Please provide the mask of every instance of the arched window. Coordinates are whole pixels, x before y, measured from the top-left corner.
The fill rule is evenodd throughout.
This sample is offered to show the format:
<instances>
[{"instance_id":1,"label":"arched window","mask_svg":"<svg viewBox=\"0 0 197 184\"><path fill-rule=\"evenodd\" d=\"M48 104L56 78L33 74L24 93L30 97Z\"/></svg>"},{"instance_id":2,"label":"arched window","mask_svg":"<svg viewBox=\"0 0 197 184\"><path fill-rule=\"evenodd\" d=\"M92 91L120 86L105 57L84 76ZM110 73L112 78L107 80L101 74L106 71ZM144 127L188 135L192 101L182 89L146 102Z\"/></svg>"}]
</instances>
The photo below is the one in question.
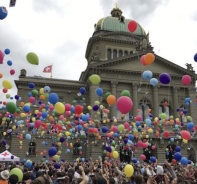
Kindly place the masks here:
<instances>
[{"instance_id":1,"label":"arched window","mask_svg":"<svg viewBox=\"0 0 197 184\"><path fill-rule=\"evenodd\" d=\"M124 56L128 56L128 51L125 51L124 54Z\"/></svg>"},{"instance_id":2,"label":"arched window","mask_svg":"<svg viewBox=\"0 0 197 184\"><path fill-rule=\"evenodd\" d=\"M168 119L170 116L171 115L169 102L165 99L161 101L159 107L159 113L158 117L161 113L165 113L167 116Z\"/></svg>"},{"instance_id":3,"label":"arched window","mask_svg":"<svg viewBox=\"0 0 197 184\"><path fill-rule=\"evenodd\" d=\"M168 161L168 162L172 162L173 157L174 158L173 154L174 156L174 150L175 152L176 145L172 144L169 144L166 148L165 152L166 158Z\"/></svg>"},{"instance_id":4,"label":"arched window","mask_svg":"<svg viewBox=\"0 0 197 184\"><path fill-rule=\"evenodd\" d=\"M36 155L36 143L34 142L30 142L29 145L28 154L31 155Z\"/></svg>"},{"instance_id":5,"label":"arched window","mask_svg":"<svg viewBox=\"0 0 197 184\"><path fill-rule=\"evenodd\" d=\"M123 54L122 50L119 50L119 57L122 57L123 55Z\"/></svg>"},{"instance_id":6,"label":"arched window","mask_svg":"<svg viewBox=\"0 0 197 184\"><path fill-rule=\"evenodd\" d=\"M113 59L116 59L117 57L117 50L115 48L113 51Z\"/></svg>"},{"instance_id":7,"label":"arched window","mask_svg":"<svg viewBox=\"0 0 197 184\"><path fill-rule=\"evenodd\" d=\"M133 54L133 51L130 51L130 55Z\"/></svg>"},{"instance_id":8,"label":"arched window","mask_svg":"<svg viewBox=\"0 0 197 184\"><path fill-rule=\"evenodd\" d=\"M108 49L107 52L107 56L108 60L111 59L112 59L111 56L111 52L112 54L111 49Z\"/></svg>"},{"instance_id":9,"label":"arched window","mask_svg":"<svg viewBox=\"0 0 197 184\"><path fill-rule=\"evenodd\" d=\"M141 100L138 105L139 112L139 116L140 114L143 118L143 120L144 120L149 117L148 112L148 108L149 110L151 108L150 103L150 102L145 98Z\"/></svg>"}]
</instances>

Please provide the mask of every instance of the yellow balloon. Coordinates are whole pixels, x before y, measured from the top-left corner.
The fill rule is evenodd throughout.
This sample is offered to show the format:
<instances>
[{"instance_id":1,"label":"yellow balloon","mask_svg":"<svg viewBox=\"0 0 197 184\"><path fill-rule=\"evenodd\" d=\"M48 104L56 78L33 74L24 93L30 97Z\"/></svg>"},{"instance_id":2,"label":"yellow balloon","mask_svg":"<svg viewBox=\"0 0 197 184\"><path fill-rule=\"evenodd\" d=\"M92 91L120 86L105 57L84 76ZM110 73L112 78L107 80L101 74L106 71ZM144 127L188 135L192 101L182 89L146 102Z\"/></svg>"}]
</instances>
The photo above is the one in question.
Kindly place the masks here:
<instances>
[{"instance_id":1,"label":"yellow balloon","mask_svg":"<svg viewBox=\"0 0 197 184\"><path fill-rule=\"evenodd\" d=\"M3 132L3 135L6 136L6 132Z\"/></svg>"},{"instance_id":2,"label":"yellow balloon","mask_svg":"<svg viewBox=\"0 0 197 184\"><path fill-rule=\"evenodd\" d=\"M40 88L39 92L40 94L44 94L44 89L42 88Z\"/></svg>"},{"instance_id":3,"label":"yellow balloon","mask_svg":"<svg viewBox=\"0 0 197 184\"><path fill-rule=\"evenodd\" d=\"M124 172L127 177L131 177L133 175L134 171L134 169L132 165L128 164L127 164L124 169Z\"/></svg>"},{"instance_id":4,"label":"yellow balloon","mask_svg":"<svg viewBox=\"0 0 197 184\"><path fill-rule=\"evenodd\" d=\"M92 107L90 106L86 107L89 109L87 110L92 110Z\"/></svg>"},{"instance_id":5,"label":"yellow balloon","mask_svg":"<svg viewBox=\"0 0 197 184\"><path fill-rule=\"evenodd\" d=\"M95 74L94 74L90 76L89 79L91 83L97 85L95 84L99 84L101 81L101 80L100 76L99 76Z\"/></svg>"},{"instance_id":6,"label":"yellow balloon","mask_svg":"<svg viewBox=\"0 0 197 184\"><path fill-rule=\"evenodd\" d=\"M59 102L58 101L55 105L55 109L57 113L62 114L65 112L65 107L63 103Z\"/></svg>"},{"instance_id":7,"label":"yellow balloon","mask_svg":"<svg viewBox=\"0 0 197 184\"><path fill-rule=\"evenodd\" d=\"M7 89L11 89L13 87L10 81L9 80L6 80L2 81L2 86Z\"/></svg>"},{"instance_id":8,"label":"yellow balloon","mask_svg":"<svg viewBox=\"0 0 197 184\"><path fill-rule=\"evenodd\" d=\"M183 139L183 143L186 143L184 144L188 143L188 140Z\"/></svg>"},{"instance_id":9,"label":"yellow balloon","mask_svg":"<svg viewBox=\"0 0 197 184\"><path fill-rule=\"evenodd\" d=\"M13 124L12 129L15 130L16 128L15 124L14 126Z\"/></svg>"},{"instance_id":10,"label":"yellow balloon","mask_svg":"<svg viewBox=\"0 0 197 184\"><path fill-rule=\"evenodd\" d=\"M117 151L113 151L113 156L114 158L118 158L119 157L119 153Z\"/></svg>"}]
</instances>

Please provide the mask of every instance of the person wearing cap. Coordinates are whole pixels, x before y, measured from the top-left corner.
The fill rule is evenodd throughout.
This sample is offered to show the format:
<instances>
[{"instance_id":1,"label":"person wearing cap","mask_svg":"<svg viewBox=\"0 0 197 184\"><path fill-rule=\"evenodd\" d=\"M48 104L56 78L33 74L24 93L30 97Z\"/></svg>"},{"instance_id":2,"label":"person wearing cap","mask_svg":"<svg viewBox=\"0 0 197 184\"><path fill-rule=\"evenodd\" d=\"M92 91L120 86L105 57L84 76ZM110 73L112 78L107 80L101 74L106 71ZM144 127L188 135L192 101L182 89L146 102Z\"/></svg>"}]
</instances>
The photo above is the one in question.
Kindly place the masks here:
<instances>
[{"instance_id":1,"label":"person wearing cap","mask_svg":"<svg viewBox=\"0 0 197 184\"><path fill-rule=\"evenodd\" d=\"M5 170L1 172L0 175L0 184L8 184L9 175L9 171L7 170Z\"/></svg>"}]
</instances>

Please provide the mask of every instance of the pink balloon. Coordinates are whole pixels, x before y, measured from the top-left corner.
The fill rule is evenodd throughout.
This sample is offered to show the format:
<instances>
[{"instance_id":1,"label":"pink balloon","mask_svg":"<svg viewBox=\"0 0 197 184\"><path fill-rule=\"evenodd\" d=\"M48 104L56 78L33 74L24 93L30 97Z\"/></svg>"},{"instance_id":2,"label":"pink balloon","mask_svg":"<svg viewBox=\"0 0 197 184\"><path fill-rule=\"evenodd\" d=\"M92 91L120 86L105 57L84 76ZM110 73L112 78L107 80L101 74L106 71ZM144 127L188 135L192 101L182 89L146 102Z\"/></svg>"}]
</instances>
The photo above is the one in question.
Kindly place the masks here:
<instances>
[{"instance_id":1,"label":"pink balloon","mask_svg":"<svg viewBox=\"0 0 197 184\"><path fill-rule=\"evenodd\" d=\"M138 148L141 148L143 146L143 142L142 141L138 141L137 144Z\"/></svg>"},{"instance_id":2,"label":"pink balloon","mask_svg":"<svg viewBox=\"0 0 197 184\"><path fill-rule=\"evenodd\" d=\"M35 97L29 97L29 101L30 103L34 103L35 101Z\"/></svg>"},{"instance_id":3,"label":"pink balloon","mask_svg":"<svg viewBox=\"0 0 197 184\"><path fill-rule=\"evenodd\" d=\"M148 147L148 143L142 143L142 146L144 149Z\"/></svg>"},{"instance_id":4,"label":"pink balloon","mask_svg":"<svg viewBox=\"0 0 197 184\"><path fill-rule=\"evenodd\" d=\"M72 114L71 113L70 111L66 111L65 114L66 117L68 117Z\"/></svg>"},{"instance_id":5,"label":"pink balloon","mask_svg":"<svg viewBox=\"0 0 197 184\"><path fill-rule=\"evenodd\" d=\"M129 128L129 126L130 126L128 122L125 122L124 125L125 129Z\"/></svg>"},{"instance_id":6,"label":"pink balloon","mask_svg":"<svg viewBox=\"0 0 197 184\"><path fill-rule=\"evenodd\" d=\"M120 96L122 97L118 98L117 103L117 105L116 103L118 110L123 114L127 114L130 110L131 112L132 106L133 108L133 103L131 99L129 97L125 96Z\"/></svg>"},{"instance_id":7,"label":"pink balloon","mask_svg":"<svg viewBox=\"0 0 197 184\"><path fill-rule=\"evenodd\" d=\"M190 76L188 75L184 75L182 78L182 84L186 86L189 85L190 85L190 84L192 80Z\"/></svg>"},{"instance_id":8,"label":"pink balloon","mask_svg":"<svg viewBox=\"0 0 197 184\"><path fill-rule=\"evenodd\" d=\"M141 160L145 160L146 158L146 156L142 154L140 157Z\"/></svg>"},{"instance_id":9,"label":"pink balloon","mask_svg":"<svg viewBox=\"0 0 197 184\"><path fill-rule=\"evenodd\" d=\"M34 126L35 128L39 128L42 123L40 120L36 120Z\"/></svg>"},{"instance_id":10,"label":"pink balloon","mask_svg":"<svg viewBox=\"0 0 197 184\"><path fill-rule=\"evenodd\" d=\"M65 105L65 109L66 111L70 111L72 106L70 104L66 103Z\"/></svg>"},{"instance_id":11,"label":"pink balloon","mask_svg":"<svg viewBox=\"0 0 197 184\"><path fill-rule=\"evenodd\" d=\"M13 69L11 69L10 72L11 75L14 75L15 74L15 70Z\"/></svg>"},{"instance_id":12,"label":"pink balloon","mask_svg":"<svg viewBox=\"0 0 197 184\"><path fill-rule=\"evenodd\" d=\"M2 51L0 49L0 64L3 64L4 55Z\"/></svg>"},{"instance_id":13,"label":"pink balloon","mask_svg":"<svg viewBox=\"0 0 197 184\"><path fill-rule=\"evenodd\" d=\"M118 127L116 126L112 126L112 131L114 132L118 132Z\"/></svg>"},{"instance_id":14,"label":"pink balloon","mask_svg":"<svg viewBox=\"0 0 197 184\"><path fill-rule=\"evenodd\" d=\"M135 118L136 121L142 121L142 116L141 115L137 115Z\"/></svg>"},{"instance_id":15,"label":"pink balloon","mask_svg":"<svg viewBox=\"0 0 197 184\"><path fill-rule=\"evenodd\" d=\"M140 59L141 64L145 66L146 65L147 65L145 62L145 55L142 55Z\"/></svg>"}]
</instances>

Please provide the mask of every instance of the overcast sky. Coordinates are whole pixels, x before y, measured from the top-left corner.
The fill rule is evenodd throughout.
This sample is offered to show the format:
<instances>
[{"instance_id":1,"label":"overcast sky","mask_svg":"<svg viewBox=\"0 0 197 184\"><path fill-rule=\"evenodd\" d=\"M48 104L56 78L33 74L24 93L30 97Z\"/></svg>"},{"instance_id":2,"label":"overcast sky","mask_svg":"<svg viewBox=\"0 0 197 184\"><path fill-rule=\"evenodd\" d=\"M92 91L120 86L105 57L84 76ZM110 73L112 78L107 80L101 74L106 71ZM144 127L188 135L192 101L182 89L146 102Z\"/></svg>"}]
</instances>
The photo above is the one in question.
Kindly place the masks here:
<instances>
[{"instance_id":1,"label":"overcast sky","mask_svg":"<svg viewBox=\"0 0 197 184\"><path fill-rule=\"evenodd\" d=\"M78 0L17 0L16 7L9 7L9 0L0 0L0 6L5 6L8 11L8 17L0 21L0 49L10 48L11 54L5 56L3 64L0 71L4 74L3 79L8 79L13 80L18 78L21 69L27 69L27 76L39 75L45 77L51 76L42 72L43 68L53 63L53 77L56 78L78 80L81 72L86 69L87 63L85 57L85 52L88 40L91 36L94 30L94 24L101 18L110 15L110 12L117 2L125 17L130 18L136 21L144 28L146 32L150 32L150 40L155 52L159 55L181 66L185 67L185 63L191 63L197 71L197 64L193 59L194 54L197 53L197 0L191 0L120 0L116 1L112 0L88 0L82 1ZM29 52L35 52L39 58L39 66L30 65L26 60L26 54ZM16 72L15 76L10 77L9 72L10 68L14 68ZM13 67L6 66L7 60L13 60ZM12 90L12 95L17 92Z\"/></svg>"}]
</instances>

